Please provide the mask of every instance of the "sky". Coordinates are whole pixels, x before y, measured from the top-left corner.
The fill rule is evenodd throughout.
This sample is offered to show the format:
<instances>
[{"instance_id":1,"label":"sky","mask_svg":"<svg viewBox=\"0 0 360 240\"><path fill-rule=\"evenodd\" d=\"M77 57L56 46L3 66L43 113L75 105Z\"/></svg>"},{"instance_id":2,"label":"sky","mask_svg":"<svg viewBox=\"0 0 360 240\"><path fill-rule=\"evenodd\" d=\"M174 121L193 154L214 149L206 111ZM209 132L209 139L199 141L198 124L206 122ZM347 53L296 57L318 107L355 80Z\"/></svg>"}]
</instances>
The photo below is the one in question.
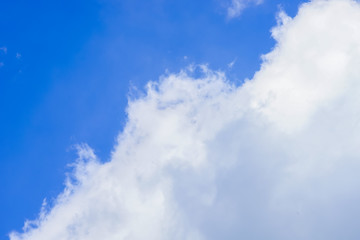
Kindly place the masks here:
<instances>
[{"instance_id":1,"label":"sky","mask_svg":"<svg viewBox=\"0 0 360 240\"><path fill-rule=\"evenodd\" d=\"M357 221L360 215L359 201L360 113L360 3L354 0L271 1L267 0L219 0L198 1L182 0L101 0L25 1L3 1L0 11L0 129L0 239L20 240L123 239L360 239Z\"/></svg>"}]
</instances>

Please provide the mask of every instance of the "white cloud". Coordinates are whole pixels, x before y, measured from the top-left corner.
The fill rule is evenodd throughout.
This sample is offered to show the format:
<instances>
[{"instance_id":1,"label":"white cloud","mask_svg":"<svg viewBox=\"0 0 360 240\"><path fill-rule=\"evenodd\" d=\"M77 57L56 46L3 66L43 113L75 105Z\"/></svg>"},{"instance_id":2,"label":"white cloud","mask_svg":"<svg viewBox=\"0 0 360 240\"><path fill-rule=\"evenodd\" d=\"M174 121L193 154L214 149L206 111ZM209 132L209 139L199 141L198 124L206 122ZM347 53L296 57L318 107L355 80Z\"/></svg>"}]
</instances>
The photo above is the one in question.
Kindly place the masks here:
<instances>
[{"instance_id":1,"label":"white cloud","mask_svg":"<svg viewBox=\"0 0 360 240\"><path fill-rule=\"evenodd\" d=\"M350 0L317 0L301 6L298 15L292 19L281 13L279 17L279 25L271 31L277 43L273 51L263 57L264 61L260 69L253 78L240 87L233 86L222 72L213 71L204 66L199 66L203 72L203 77L193 77L193 67L178 73L162 77L158 83L152 82L148 84L146 97L129 101L127 125L119 137L110 162L103 164L99 163L91 149L85 145L79 148L79 157L74 172L69 176L64 193L60 195L52 207L44 206L39 219L28 223L23 233L11 233L11 240L134 239L341 239L358 239L360 235L357 224L360 213L359 201L360 135L360 4Z\"/></svg>"},{"instance_id":2,"label":"white cloud","mask_svg":"<svg viewBox=\"0 0 360 240\"><path fill-rule=\"evenodd\" d=\"M259 5L264 2L262 1L264 0L231 0L231 2L228 8L227 9L227 14L228 18L234 18L240 16L245 8L252 4Z\"/></svg>"}]
</instances>

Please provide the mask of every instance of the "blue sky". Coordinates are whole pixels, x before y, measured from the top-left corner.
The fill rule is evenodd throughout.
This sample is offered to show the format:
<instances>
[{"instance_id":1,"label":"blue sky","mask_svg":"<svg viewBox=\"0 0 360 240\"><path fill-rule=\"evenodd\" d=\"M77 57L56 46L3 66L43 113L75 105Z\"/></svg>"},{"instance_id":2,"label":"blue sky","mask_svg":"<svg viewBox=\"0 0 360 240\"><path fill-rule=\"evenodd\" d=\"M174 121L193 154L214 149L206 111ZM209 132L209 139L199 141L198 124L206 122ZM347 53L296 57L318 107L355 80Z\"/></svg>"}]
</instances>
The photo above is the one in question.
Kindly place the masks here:
<instances>
[{"instance_id":1,"label":"blue sky","mask_svg":"<svg viewBox=\"0 0 360 240\"><path fill-rule=\"evenodd\" d=\"M63 191L65 175L71 169L68 165L77 159L75 144L86 143L93 149L101 162L109 162L118 135L127 124L126 111L128 103L127 96L145 94L144 86L149 81L156 81L165 73L176 73L192 64L208 64L209 68L224 72L229 80L239 86L247 79L252 79L262 62L261 56L273 50L276 42L271 36L270 30L277 24L276 15L282 8L291 17L295 16L302 1L265 0L260 4L249 3L239 16L231 18L227 15L227 8L231 2L224 0L194 1L186 0L121 0L77 0L49 1L42 0L34 2L16 0L2 2L0 10L0 154L0 180L2 184L0 192L0 238L4 240L11 230L20 231L26 219L36 218L44 198L54 199Z\"/></svg>"}]
</instances>

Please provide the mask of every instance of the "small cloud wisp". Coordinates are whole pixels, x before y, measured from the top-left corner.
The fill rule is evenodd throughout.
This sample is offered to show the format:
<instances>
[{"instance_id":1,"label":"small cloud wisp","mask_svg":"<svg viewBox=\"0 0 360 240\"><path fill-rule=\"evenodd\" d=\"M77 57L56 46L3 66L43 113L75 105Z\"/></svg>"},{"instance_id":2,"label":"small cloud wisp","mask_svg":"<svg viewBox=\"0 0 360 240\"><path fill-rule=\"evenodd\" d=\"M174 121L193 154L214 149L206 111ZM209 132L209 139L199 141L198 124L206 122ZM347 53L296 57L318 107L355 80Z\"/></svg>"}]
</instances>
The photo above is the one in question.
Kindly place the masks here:
<instances>
[{"instance_id":1,"label":"small cloud wisp","mask_svg":"<svg viewBox=\"0 0 360 240\"><path fill-rule=\"evenodd\" d=\"M227 9L227 17L230 19L238 17L242 14L243 10L249 6L250 5L259 5L263 3L263 0L231 0L231 2Z\"/></svg>"}]
</instances>

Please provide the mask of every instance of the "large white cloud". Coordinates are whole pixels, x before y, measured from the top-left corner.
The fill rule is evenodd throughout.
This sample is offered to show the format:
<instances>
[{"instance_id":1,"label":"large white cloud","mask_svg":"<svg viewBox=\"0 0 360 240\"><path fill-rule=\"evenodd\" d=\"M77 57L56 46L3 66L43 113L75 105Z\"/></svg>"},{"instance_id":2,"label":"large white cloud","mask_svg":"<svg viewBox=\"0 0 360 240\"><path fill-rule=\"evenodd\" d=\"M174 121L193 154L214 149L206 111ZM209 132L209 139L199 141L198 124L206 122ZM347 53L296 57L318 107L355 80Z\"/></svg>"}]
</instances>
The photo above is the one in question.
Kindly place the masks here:
<instances>
[{"instance_id":1,"label":"large white cloud","mask_svg":"<svg viewBox=\"0 0 360 240\"><path fill-rule=\"evenodd\" d=\"M148 83L146 96L129 102L127 125L119 137L110 162L103 164L99 163L91 149L86 146L79 147L79 159L74 170L66 184L65 190L51 207L45 205L38 219L27 223L23 233L11 233L10 240L86 240L153 239L360 239L358 220L360 216L360 180L358 176L360 165L360 4L351 0L317 0L301 6L298 15L292 19L284 13L279 13L279 24L271 32L277 43L273 50L265 56L260 70L240 87L231 84L222 72L213 71L204 66L196 67L162 77L158 83ZM202 77L195 77L199 68L202 73Z\"/></svg>"}]
</instances>

